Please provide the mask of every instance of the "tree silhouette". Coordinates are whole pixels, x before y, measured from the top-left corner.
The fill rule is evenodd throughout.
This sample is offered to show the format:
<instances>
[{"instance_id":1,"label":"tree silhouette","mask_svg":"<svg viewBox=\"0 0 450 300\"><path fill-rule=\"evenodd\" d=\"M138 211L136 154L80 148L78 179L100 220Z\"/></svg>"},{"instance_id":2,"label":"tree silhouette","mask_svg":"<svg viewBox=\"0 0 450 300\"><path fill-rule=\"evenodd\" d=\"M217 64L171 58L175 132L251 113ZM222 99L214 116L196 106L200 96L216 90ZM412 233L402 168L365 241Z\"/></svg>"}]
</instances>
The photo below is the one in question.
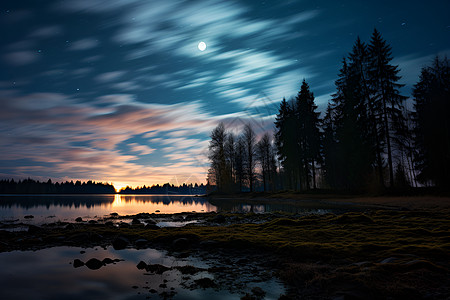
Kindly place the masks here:
<instances>
[{"instance_id":1,"label":"tree silhouette","mask_svg":"<svg viewBox=\"0 0 450 300\"><path fill-rule=\"evenodd\" d=\"M450 69L448 59L436 57L431 66L425 67L421 70L420 79L413 89L413 96L415 100L415 111L414 119L416 127L415 130L415 146L417 150L416 160L419 171L418 179L423 183L430 181L436 185L442 187L446 186L450 180L450 124L448 116L450 109Z\"/></svg>"}]
</instances>

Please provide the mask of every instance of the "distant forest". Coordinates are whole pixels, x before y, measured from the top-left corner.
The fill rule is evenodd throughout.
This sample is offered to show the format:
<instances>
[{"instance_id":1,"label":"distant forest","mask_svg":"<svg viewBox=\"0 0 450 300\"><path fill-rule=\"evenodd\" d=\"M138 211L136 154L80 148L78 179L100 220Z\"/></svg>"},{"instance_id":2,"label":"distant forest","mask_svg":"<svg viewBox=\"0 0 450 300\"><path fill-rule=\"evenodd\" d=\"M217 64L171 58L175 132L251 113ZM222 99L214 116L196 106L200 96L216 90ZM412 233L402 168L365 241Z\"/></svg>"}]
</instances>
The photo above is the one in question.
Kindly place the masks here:
<instances>
[{"instance_id":1,"label":"distant forest","mask_svg":"<svg viewBox=\"0 0 450 300\"><path fill-rule=\"evenodd\" d=\"M74 181L58 183L59 182L53 183L50 178L47 182L40 182L29 178L21 181L14 181L14 179L8 180L0 180L0 194L115 194L116 191L113 185L106 183L90 181L85 182L77 181L74 183Z\"/></svg>"},{"instance_id":2,"label":"distant forest","mask_svg":"<svg viewBox=\"0 0 450 300\"><path fill-rule=\"evenodd\" d=\"M132 188L128 187L124 188L119 191L120 194L172 194L193 195L199 195L206 194L207 187L203 183L199 185L197 183L193 184L188 184L184 183L180 186L176 186L172 184L167 183L161 186L159 184L148 187L144 186L142 187Z\"/></svg>"},{"instance_id":3,"label":"distant forest","mask_svg":"<svg viewBox=\"0 0 450 300\"><path fill-rule=\"evenodd\" d=\"M448 115L450 110L450 71L448 59L436 57L430 66L422 68L419 80L414 86L411 99L400 93L402 87L399 67L392 64L392 48L375 28L368 44L358 38L349 54L344 58L335 84L336 90L329 102L323 117L317 110L314 94L304 79L296 98L282 100L276 117L274 134L265 133L258 141L251 124L246 124L239 134L229 131L222 122L211 132L209 148L210 167L207 180L220 192L294 190L303 191L317 188L361 192L378 192L388 190L406 190L412 187L429 187L446 188L450 181L450 124ZM407 100L413 102L407 106Z\"/></svg>"},{"instance_id":4,"label":"distant forest","mask_svg":"<svg viewBox=\"0 0 450 300\"><path fill-rule=\"evenodd\" d=\"M59 182L53 183L50 178L47 182L41 182L28 178L28 179L16 181L14 179L8 180L0 180L0 194L116 194L116 190L112 184L92 181L83 182L79 181L73 182L74 181L58 183ZM143 187L132 188L128 187L124 188L119 191L120 194L172 194L195 195L206 194L207 187L203 184L185 184L178 186L167 183L163 185L154 185L150 187L143 186Z\"/></svg>"}]
</instances>

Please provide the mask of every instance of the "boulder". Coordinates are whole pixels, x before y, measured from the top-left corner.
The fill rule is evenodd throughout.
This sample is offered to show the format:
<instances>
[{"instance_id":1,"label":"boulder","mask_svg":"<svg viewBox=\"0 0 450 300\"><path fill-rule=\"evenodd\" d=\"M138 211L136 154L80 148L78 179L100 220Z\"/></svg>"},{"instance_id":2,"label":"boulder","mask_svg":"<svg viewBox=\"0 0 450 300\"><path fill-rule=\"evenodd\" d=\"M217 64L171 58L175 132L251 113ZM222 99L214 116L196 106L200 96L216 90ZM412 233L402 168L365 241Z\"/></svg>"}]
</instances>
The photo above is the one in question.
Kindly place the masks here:
<instances>
[{"instance_id":1,"label":"boulder","mask_svg":"<svg viewBox=\"0 0 450 300\"><path fill-rule=\"evenodd\" d=\"M78 259L75 259L73 263L73 267L76 268L77 268L81 267L85 265L85 263Z\"/></svg>"},{"instance_id":2,"label":"boulder","mask_svg":"<svg viewBox=\"0 0 450 300\"><path fill-rule=\"evenodd\" d=\"M130 243L128 239L124 237L118 237L112 241L112 245L115 250L121 250L126 248Z\"/></svg>"},{"instance_id":3,"label":"boulder","mask_svg":"<svg viewBox=\"0 0 450 300\"><path fill-rule=\"evenodd\" d=\"M135 241L136 248L137 247L141 248L144 247L148 244L148 240L144 239L139 239Z\"/></svg>"},{"instance_id":4,"label":"boulder","mask_svg":"<svg viewBox=\"0 0 450 300\"><path fill-rule=\"evenodd\" d=\"M132 221L132 225L138 225L142 224L140 220L136 218L133 218Z\"/></svg>"},{"instance_id":5,"label":"boulder","mask_svg":"<svg viewBox=\"0 0 450 300\"><path fill-rule=\"evenodd\" d=\"M31 219L35 217L32 215L27 215L23 217L26 219Z\"/></svg>"},{"instance_id":6,"label":"boulder","mask_svg":"<svg viewBox=\"0 0 450 300\"><path fill-rule=\"evenodd\" d=\"M84 220L80 217L78 217L74 220L77 222L81 222Z\"/></svg>"},{"instance_id":7,"label":"boulder","mask_svg":"<svg viewBox=\"0 0 450 300\"><path fill-rule=\"evenodd\" d=\"M92 270L96 270L102 268L100 267L104 266L103 262L95 258L92 258L85 263L86 267L87 267Z\"/></svg>"},{"instance_id":8,"label":"boulder","mask_svg":"<svg viewBox=\"0 0 450 300\"><path fill-rule=\"evenodd\" d=\"M147 265L144 261L140 261L137 266L138 269L141 270L146 269Z\"/></svg>"},{"instance_id":9,"label":"boulder","mask_svg":"<svg viewBox=\"0 0 450 300\"><path fill-rule=\"evenodd\" d=\"M190 246L190 241L186 238L177 238L179 239L175 239L172 243L172 247L176 250L181 251L188 249Z\"/></svg>"}]
</instances>

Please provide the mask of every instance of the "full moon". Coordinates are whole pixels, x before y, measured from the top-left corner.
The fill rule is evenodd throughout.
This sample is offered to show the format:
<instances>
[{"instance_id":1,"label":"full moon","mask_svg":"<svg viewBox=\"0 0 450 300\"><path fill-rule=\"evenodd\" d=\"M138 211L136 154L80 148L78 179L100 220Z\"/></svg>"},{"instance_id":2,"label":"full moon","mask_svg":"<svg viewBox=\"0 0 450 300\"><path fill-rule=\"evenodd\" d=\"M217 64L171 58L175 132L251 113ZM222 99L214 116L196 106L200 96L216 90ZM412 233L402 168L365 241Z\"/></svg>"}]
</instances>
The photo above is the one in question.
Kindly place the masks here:
<instances>
[{"instance_id":1,"label":"full moon","mask_svg":"<svg viewBox=\"0 0 450 300\"><path fill-rule=\"evenodd\" d=\"M201 41L200 43L199 41L198 48L201 52L202 51L206 50L206 46L207 47L205 42Z\"/></svg>"}]
</instances>

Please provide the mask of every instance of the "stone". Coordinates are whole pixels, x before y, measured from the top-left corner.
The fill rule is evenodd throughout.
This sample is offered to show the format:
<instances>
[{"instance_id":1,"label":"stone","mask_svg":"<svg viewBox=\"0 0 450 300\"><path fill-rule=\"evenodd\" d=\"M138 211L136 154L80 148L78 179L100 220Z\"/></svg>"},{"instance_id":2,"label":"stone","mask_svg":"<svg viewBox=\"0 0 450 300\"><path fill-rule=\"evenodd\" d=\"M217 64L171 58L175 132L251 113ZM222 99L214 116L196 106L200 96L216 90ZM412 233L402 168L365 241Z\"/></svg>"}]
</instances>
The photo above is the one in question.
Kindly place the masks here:
<instances>
[{"instance_id":1,"label":"stone","mask_svg":"<svg viewBox=\"0 0 450 300\"><path fill-rule=\"evenodd\" d=\"M77 222L81 222L84 220L80 217L78 217L74 220Z\"/></svg>"},{"instance_id":2,"label":"stone","mask_svg":"<svg viewBox=\"0 0 450 300\"><path fill-rule=\"evenodd\" d=\"M65 226L66 231L67 230L71 230L75 229L75 226L71 223L69 223L69 224Z\"/></svg>"},{"instance_id":3,"label":"stone","mask_svg":"<svg viewBox=\"0 0 450 300\"><path fill-rule=\"evenodd\" d=\"M221 223L225 223L226 221L226 220L225 216L221 215L218 215L214 217L213 222L221 224Z\"/></svg>"},{"instance_id":4,"label":"stone","mask_svg":"<svg viewBox=\"0 0 450 300\"><path fill-rule=\"evenodd\" d=\"M33 234L39 233L42 232L43 229L40 227L33 225L28 225L28 233Z\"/></svg>"},{"instance_id":5,"label":"stone","mask_svg":"<svg viewBox=\"0 0 450 300\"><path fill-rule=\"evenodd\" d=\"M95 220L89 220L88 223L91 224L96 224L99 223Z\"/></svg>"},{"instance_id":6,"label":"stone","mask_svg":"<svg viewBox=\"0 0 450 300\"><path fill-rule=\"evenodd\" d=\"M140 247L145 247L147 245L148 241L149 240L143 239L137 239L135 242L135 244L136 246L142 248Z\"/></svg>"},{"instance_id":7,"label":"stone","mask_svg":"<svg viewBox=\"0 0 450 300\"><path fill-rule=\"evenodd\" d=\"M84 266L85 264L84 262L78 259L75 259L73 263L73 267L76 268L78 268Z\"/></svg>"},{"instance_id":8,"label":"stone","mask_svg":"<svg viewBox=\"0 0 450 300\"><path fill-rule=\"evenodd\" d=\"M147 265L144 261L140 261L137 265L137 268L140 270L146 269Z\"/></svg>"},{"instance_id":9,"label":"stone","mask_svg":"<svg viewBox=\"0 0 450 300\"><path fill-rule=\"evenodd\" d=\"M118 237L112 241L112 245L115 250L121 250L126 248L129 244L130 243L128 239L124 237Z\"/></svg>"},{"instance_id":10,"label":"stone","mask_svg":"<svg viewBox=\"0 0 450 300\"><path fill-rule=\"evenodd\" d=\"M85 263L86 267L87 267L92 270L96 270L102 268L100 267L104 266L103 262L95 258L92 258Z\"/></svg>"},{"instance_id":11,"label":"stone","mask_svg":"<svg viewBox=\"0 0 450 300\"><path fill-rule=\"evenodd\" d=\"M174 249L179 251L188 249L190 245L190 243L188 239L186 238L177 238L179 239L175 239L172 243L172 246Z\"/></svg>"},{"instance_id":12,"label":"stone","mask_svg":"<svg viewBox=\"0 0 450 300\"><path fill-rule=\"evenodd\" d=\"M208 288L212 288L216 286L215 282L212 279L208 278L202 278L194 281L198 286L204 289Z\"/></svg>"},{"instance_id":13,"label":"stone","mask_svg":"<svg viewBox=\"0 0 450 300\"><path fill-rule=\"evenodd\" d=\"M27 215L23 217L26 219L31 219L35 217L32 215Z\"/></svg>"},{"instance_id":14,"label":"stone","mask_svg":"<svg viewBox=\"0 0 450 300\"><path fill-rule=\"evenodd\" d=\"M110 214L110 216L117 217L118 215L118 213L114 212Z\"/></svg>"},{"instance_id":15,"label":"stone","mask_svg":"<svg viewBox=\"0 0 450 300\"><path fill-rule=\"evenodd\" d=\"M159 274L159 275L162 274L167 271L171 269L171 268L158 264L151 264L147 265L146 268L145 268L147 272Z\"/></svg>"},{"instance_id":16,"label":"stone","mask_svg":"<svg viewBox=\"0 0 450 300\"><path fill-rule=\"evenodd\" d=\"M133 218L132 221L132 225L138 225L142 224L140 220L136 218Z\"/></svg>"}]
</instances>

